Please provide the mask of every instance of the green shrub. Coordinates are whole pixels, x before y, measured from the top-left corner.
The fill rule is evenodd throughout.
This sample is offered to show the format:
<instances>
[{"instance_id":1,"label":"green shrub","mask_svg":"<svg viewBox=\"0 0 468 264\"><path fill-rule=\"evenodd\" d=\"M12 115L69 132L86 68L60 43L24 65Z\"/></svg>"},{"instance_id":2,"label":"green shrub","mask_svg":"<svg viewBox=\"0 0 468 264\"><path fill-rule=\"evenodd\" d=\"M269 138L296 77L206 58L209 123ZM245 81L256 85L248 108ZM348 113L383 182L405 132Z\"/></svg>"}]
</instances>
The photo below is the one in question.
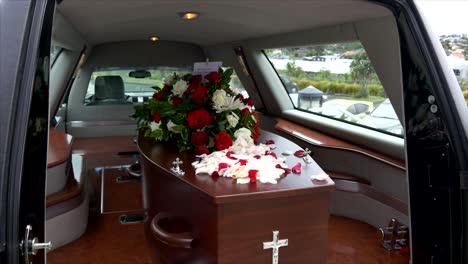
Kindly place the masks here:
<instances>
[{"instance_id":1,"label":"green shrub","mask_svg":"<svg viewBox=\"0 0 468 264\"><path fill-rule=\"evenodd\" d=\"M370 95L375 96L384 96L385 94L383 87L384 86L378 85L368 85L367 87Z\"/></svg>"},{"instance_id":2,"label":"green shrub","mask_svg":"<svg viewBox=\"0 0 468 264\"><path fill-rule=\"evenodd\" d=\"M345 84L344 88L344 92L345 94L354 96L360 93L360 85L358 84Z\"/></svg>"},{"instance_id":3,"label":"green shrub","mask_svg":"<svg viewBox=\"0 0 468 264\"><path fill-rule=\"evenodd\" d=\"M296 80L296 83L299 90L301 90L311 85L313 81L304 79L299 79L301 80Z\"/></svg>"}]
</instances>

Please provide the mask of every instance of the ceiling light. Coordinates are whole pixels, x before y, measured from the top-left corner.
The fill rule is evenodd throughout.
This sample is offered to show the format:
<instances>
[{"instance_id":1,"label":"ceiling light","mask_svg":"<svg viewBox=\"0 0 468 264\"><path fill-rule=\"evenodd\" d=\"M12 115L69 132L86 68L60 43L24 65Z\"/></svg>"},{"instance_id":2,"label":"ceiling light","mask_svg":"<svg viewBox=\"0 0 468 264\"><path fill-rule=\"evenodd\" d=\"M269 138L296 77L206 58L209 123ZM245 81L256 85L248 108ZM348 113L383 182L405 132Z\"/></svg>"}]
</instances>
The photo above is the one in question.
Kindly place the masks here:
<instances>
[{"instance_id":1,"label":"ceiling light","mask_svg":"<svg viewBox=\"0 0 468 264\"><path fill-rule=\"evenodd\" d=\"M200 13L198 12L181 12L183 13L179 13L179 15L182 19L187 20L194 20L199 18Z\"/></svg>"},{"instance_id":2,"label":"ceiling light","mask_svg":"<svg viewBox=\"0 0 468 264\"><path fill-rule=\"evenodd\" d=\"M149 39L150 41L155 42L159 40L159 37L155 36L150 36Z\"/></svg>"}]
</instances>

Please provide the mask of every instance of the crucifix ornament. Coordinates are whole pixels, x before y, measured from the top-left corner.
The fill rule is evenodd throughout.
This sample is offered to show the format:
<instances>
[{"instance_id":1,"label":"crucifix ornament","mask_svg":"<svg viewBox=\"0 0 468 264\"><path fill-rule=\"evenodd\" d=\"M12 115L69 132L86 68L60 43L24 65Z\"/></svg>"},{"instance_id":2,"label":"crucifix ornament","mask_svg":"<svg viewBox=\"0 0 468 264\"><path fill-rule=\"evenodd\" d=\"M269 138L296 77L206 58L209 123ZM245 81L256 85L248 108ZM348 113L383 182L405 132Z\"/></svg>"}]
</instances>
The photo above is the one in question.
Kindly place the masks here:
<instances>
[{"instance_id":1,"label":"crucifix ornament","mask_svg":"<svg viewBox=\"0 0 468 264\"><path fill-rule=\"evenodd\" d=\"M178 175L182 176L186 173L182 170L181 171L180 165L184 162L177 157L175 161L174 161L171 163L175 166L171 168L172 171Z\"/></svg>"},{"instance_id":2,"label":"crucifix ornament","mask_svg":"<svg viewBox=\"0 0 468 264\"><path fill-rule=\"evenodd\" d=\"M272 264L278 264L279 262L279 248L282 247L288 246L288 239L285 239L279 240L279 231L273 231L273 241L269 242L263 242L263 249L273 249Z\"/></svg>"}]
</instances>

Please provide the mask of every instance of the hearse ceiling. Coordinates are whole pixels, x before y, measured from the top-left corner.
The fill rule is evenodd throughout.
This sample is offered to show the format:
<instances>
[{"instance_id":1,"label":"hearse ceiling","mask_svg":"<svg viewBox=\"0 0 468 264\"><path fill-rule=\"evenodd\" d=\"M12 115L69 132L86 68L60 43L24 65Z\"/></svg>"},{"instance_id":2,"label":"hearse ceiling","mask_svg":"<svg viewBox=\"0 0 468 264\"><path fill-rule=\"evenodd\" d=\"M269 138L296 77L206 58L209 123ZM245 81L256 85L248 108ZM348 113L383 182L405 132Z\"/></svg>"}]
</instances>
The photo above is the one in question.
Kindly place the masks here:
<instances>
[{"instance_id":1,"label":"hearse ceiling","mask_svg":"<svg viewBox=\"0 0 468 264\"><path fill-rule=\"evenodd\" d=\"M90 44L146 39L150 36L157 35L163 40L168 40L194 43L200 45L211 45L309 29L317 27L356 21L385 16L391 14L388 10L381 6L357 0L286 1L282 0L269 1L261 0L236 1L232 0L198 1L119 0L64 0L58 7L59 11L69 20ZM193 11L200 12L201 16L198 20L187 21L180 18L178 12Z\"/></svg>"}]
</instances>

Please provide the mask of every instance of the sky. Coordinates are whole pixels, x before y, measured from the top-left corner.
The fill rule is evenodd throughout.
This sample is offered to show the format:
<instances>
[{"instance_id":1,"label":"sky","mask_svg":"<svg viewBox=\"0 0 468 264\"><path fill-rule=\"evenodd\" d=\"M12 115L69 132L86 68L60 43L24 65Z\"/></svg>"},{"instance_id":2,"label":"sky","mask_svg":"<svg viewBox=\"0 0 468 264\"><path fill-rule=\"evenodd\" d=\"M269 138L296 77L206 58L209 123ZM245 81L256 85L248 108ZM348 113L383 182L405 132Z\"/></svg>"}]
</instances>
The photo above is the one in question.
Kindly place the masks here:
<instances>
[{"instance_id":1,"label":"sky","mask_svg":"<svg viewBox=\"0 0 468 264\"><path fill-rule=\"evenodd\" d=\"M468 0L415 0L415 1L422 12L433 31L437 35L461 34L463 33L468 34Z\"/></svg>"}]
</instances>

